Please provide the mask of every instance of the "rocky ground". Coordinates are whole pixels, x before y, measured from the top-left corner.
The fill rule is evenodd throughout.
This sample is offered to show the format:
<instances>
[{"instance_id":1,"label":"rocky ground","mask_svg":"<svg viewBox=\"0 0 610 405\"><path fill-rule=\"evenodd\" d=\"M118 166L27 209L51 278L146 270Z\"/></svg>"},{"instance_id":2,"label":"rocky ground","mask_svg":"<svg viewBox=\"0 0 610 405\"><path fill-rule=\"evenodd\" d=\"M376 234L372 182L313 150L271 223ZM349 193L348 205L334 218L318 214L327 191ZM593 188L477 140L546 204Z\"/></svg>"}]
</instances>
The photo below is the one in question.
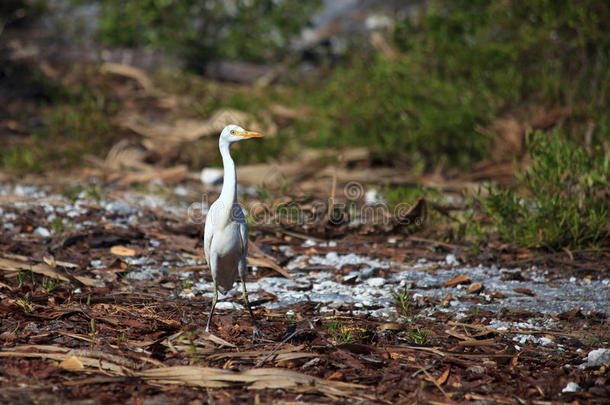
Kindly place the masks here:
<instances>
[{"instance_id":1,"label":"rocky ground","mask_svg":"<svg viewBox=\"0 0 610 405\"><path fill-rule=\"evenodd\" d=\"M531 265L531 257L482 256L477 262L458 247L397 231L364 233L348 225L335 235L257 223L251 224L250 276L247 287L266 338L251 343L252 322L243 307L238 288L221 297L210 333L203 332L211 300L211 279L202 256L202 224L206 204L197 205L202 215L195 216L191 202L200 201L201 185L189 181L170 187L159 185L156 192L119 189L96 182L76 186L26 185L8 182L0 190L0 315L0 378L2 403L197 403L276 402L455 403L477 401L484 403L610 403L608 322L610 297L608 265L596 264L604 270L588 272L582 267Z\"/></svg>"}]
</instances>

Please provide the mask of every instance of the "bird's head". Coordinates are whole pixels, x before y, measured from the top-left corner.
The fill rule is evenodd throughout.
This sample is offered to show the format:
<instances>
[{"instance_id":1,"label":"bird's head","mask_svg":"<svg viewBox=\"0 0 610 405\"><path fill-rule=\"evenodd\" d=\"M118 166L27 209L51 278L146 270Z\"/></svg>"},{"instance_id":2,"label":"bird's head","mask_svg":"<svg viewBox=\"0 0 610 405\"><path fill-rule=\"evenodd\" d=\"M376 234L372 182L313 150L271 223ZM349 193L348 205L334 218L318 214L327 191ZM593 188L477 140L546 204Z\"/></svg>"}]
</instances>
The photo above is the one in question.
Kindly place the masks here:
<instances>
[{"instance_id":1,"label":"bird's head","mask_svg":"<svg viewBox=\"0 0 610 405\"><path fill-rule=\"evenodd\" d=\"M223 130L220 135L220 141L222 142L224 141L230 144L246 139L257 138L264 136L258 132L248 131L241 127L237 125L227 125Z\"/></svg>"}]
</instances>

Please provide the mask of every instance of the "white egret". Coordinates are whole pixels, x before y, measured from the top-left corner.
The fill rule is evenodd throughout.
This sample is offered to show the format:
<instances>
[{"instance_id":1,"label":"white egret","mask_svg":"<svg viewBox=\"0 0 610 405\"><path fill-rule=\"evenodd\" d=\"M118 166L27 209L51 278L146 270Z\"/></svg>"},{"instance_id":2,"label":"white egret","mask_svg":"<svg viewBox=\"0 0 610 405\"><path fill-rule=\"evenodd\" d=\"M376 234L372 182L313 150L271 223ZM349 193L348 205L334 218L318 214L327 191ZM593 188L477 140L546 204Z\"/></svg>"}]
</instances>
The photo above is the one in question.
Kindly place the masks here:
<instances>
[{"instance_id":1,"label":"white egret","mask_svg":"<svg viewBox=\"0 0 610 405\"><path fill-rule=\"evenodd\" d=\"M218 290L225 293L231 289L238 273L241 280L243 297L253 322L253 341L260 333L248 299L245 281L247 270L248 231L244 215L237 199L237 184L235 164L230 154L230 146L234 143L246 139L262 137L258 132L247 131L236 125L228 125L222 131L219 138L219 147L223 162L224 169L222 190L220 195L210 208L206 218L204 238L204 249L207 262L212 274L214 295L210 312L205 331L209 332L210 324L218 298Z\"/></svg>"}]
</instances>

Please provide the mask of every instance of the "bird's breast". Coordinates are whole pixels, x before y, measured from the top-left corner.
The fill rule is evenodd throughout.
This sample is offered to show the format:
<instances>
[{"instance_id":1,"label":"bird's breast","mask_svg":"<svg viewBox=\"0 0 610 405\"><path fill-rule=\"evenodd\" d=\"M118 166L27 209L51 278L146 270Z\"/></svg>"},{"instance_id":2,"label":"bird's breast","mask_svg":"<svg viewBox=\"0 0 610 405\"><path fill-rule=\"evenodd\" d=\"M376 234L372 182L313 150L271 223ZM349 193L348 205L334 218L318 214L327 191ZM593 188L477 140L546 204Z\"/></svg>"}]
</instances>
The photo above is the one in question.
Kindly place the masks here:
<instances>
[{"instance_id":1,"label":"bird's breast","mask_svg":"<svg viewBox=\"0 0 610 405\"><path fill-rule=\"evenodd\" d=\"M217 255L223 257L230 256L238 258L241 258L242 254L242 247L240 237L239 225L235 223L229 223L226 227L214 233L214 243Z\"/></svg>"}]
</instances>

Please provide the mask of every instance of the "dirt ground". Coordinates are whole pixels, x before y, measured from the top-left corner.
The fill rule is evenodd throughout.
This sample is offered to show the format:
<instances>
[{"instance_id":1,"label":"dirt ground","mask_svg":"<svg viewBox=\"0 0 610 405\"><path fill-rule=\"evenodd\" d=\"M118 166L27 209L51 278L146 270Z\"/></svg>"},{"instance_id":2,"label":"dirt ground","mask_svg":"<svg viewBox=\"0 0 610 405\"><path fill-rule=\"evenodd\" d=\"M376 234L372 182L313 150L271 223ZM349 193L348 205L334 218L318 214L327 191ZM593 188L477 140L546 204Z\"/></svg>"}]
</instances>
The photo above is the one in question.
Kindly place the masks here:
<instances>
[{"instance_id":1,"label":"dirt ground","mask_svg":"<svg viewBox=\"0 0 610 405\"><path fill-rule=\"evenodd\" d=\"M608 314L578 309L553 315L504 307L494 312L476 307L486 300L477 293L458 298L473 305L468 312L453 311L447 303L427 295L408 296L406 306L396 297L392 317L374 317L351 302L328 309L328 303L304 300L286 306L266 307L279 299L271 292L260 291L253 296L254 311L266 336L252 343L252 326L247 311L226 306L216 312L210 334L204 331L210 304L209 294L196 294L189 279L211 280L202 256L201 225L186 220L166 206L150 204L100 186L101 200L82 192L71 200L56 189L42 192L44 185L26 189L13 185L2 192L2 235L0 241L0 402L8 404L89 403L93 404L308 403L499 403L503 404L610 403L608 363L585 366L588 352L608 346ZM337 242L338 254L367 252L376 258L408 265L425 256L432 264L450 253L467 260L461 248L400 232L363 235L345 231L327 237ZM303 254L312 256L325 248L304 244L311 236L277 226L252 226L252 264L258 269L248 282L268 277L292 277L293 271L286 268L285 245ZM135 276L151 262L160 264L151 278ZM356 269L349 266L333 269L338 277ZM464 282L459 279L445 285L452 289ZM502 257L493 255L487 260L502 263ZM319 272L320 268L306 266L304 271ZM238 294L226 301L239 304ZM535 295L537 291L519 291L523 295ZM389 273L378 273L378 278L390 277Z\"/></svg>"}]
</instances>

